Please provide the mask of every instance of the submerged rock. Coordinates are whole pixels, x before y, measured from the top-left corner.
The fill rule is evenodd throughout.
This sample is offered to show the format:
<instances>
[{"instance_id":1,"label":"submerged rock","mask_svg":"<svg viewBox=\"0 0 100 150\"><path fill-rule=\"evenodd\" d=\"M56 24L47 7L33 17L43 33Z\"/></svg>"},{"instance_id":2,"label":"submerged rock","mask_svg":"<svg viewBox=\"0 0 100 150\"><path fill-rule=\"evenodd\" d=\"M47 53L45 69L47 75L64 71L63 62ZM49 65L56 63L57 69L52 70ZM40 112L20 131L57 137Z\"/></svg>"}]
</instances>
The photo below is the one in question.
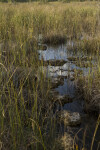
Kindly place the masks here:
<instances>
[{"instance_id":1,"label":"submerged rock","mask_svg":"<svg viewBox=\"0 0 100 150\"><path fill-rule=\"evenodd\" d=\"M60 120L64 122L64 125L71 126L76 126L80 124L81 122L81 117L79 113L77 112L70 112L66 110L62 110L61 112L60 110L59 118L60 116Z\"/></svg>"},{"instance_id":2,"label":"submerged rock","mask_svg":"<svg viewBox=\"0 0 100 150\"><path fill-rule=\"evenodd\" d=\"M53 100L54 96L54 95L58 95L60 93L58 92L54 89L51 89L53 90L49 90L51 91L49 92Z\"/></svg>"},{"instance_id":3,"label":"submerged rock","mask_svg":"<svg viewBox=\"0 0 100 150\"><path fill-rule=\"evenodd\" d=\"M63 77L60 77L56 78L52 78L51 81L51 88L57 88L59 85L63 85L64 83L64 78Z\"/></svg>"},{"instance_id":4,"label":"submerged rock","mask_svg":"<svg viewBox=\"0 0 100 150\"><path fill-rule=\"evenodd\" d=\"M54 102L55 101L59 101L59 103L61 103L63 105L67 103L69 103L73 101L73 99L68 96L62 95L58 95L60 94L56 95L53 97Z\"/></svg>"}]
</instances>

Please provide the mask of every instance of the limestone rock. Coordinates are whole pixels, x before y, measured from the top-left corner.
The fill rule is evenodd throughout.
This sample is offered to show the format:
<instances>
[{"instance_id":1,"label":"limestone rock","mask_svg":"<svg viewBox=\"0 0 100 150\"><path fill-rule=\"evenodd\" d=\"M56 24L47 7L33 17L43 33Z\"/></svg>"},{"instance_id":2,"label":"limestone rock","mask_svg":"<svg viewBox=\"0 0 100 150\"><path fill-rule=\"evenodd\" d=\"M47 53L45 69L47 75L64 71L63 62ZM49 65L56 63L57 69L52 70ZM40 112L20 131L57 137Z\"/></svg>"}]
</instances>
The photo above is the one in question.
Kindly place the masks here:
<instances>
[{"instance_id":1,"label":"limestone rock","mask_svg":"<svg viewBox=\"0 0 100 150\"><path fill-rule=\"evenodd\" d=\"M63 110L61 111L59 116L61 121L63 121L65 125L72 126L76 126L80 124L81 122L81 117L79 113L77 112L68 112L67 110Z\"/></svg>"},{"instance_id":2,"label":"limestone rock","mask_svg":"<svg viewBox=\"0 0 100 150\"><path fill-rule=\"evenodd\" d=\"M64 150L72 150L73 148L73 138L69 135L71 134L65 133L63 137L61 138L62 144L62 145L64 148Z\"/></svg>"},{"instance_id":3,"label":"limestone rock","mask_svg":"<svg viewBox=\"0 0 100 150\"><path fill-rule=\"evenodd\" d=\"M63 150L61 149L68 150L73 150L73 139L70 134L66 133L64 133L64 135L59 137L56 141L56 146L55 146L57 150Z\"/></svg>"}]
</instances>

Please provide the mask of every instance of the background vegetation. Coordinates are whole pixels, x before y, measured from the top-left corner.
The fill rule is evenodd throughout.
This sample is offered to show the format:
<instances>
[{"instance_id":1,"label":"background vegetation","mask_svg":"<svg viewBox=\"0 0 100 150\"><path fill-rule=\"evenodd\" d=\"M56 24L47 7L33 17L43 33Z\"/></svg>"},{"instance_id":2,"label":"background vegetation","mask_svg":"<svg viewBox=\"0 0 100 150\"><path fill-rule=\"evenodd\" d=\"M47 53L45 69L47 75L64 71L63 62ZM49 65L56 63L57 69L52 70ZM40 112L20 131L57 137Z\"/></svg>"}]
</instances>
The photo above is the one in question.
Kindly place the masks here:
<instances>
[{"instance_id":1,"label":"background vegetation","mask_svg":"<svg viewBox=\"0 0 100 150\"><path fill-rule=\"evenodd\" d=\"M94 1L94 0L0 0L0 2L30 2L39 1L37 2L41 1L39 2L45 2L43 3L48 2L60 1L65 2L77 2L90 1ZM96 0L95 1L99 1L100 0Z\"/></svg>"}]
</instances>

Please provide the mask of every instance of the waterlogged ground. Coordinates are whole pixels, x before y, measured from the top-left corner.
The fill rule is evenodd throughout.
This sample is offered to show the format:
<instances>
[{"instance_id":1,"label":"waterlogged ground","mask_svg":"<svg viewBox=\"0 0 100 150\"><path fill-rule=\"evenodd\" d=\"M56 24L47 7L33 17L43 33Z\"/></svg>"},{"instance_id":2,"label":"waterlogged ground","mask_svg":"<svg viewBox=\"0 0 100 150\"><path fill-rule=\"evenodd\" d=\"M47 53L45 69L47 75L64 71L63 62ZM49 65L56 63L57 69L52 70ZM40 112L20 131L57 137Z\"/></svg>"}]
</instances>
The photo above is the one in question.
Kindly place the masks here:
<instances>
[{"instance_id":1,"label":"waterlogged ground","mask_svg":"<svg viewBox=\"0 0 100 150\"><path fill-rule=\"evenodd\" d=\"M61 136L65 134L65 133L69 134L73 138L75 138L75 144L79 146L79 150L81 150L83 146L87 148L87 150L90 149L93 136L96 124L97 119L93 114L91 115L88 114L85 109L85 103L83 98L77 92L77 87L76 89L77 82L79 77L83 76L87 76L89 74L93 73L93 70L95 70L97 66L97 58L92 55L93 54L88 54L85 52L72 50L71 48L69 51L69 46L73 48L74 44L74 42L66 42L68 43L57 46L52 46L44 44L39 44L38 55L39 53L39 60L43 62L43 66L39 68L39 73L40 71L45 74L48 81L50 79L52 87L51 91L52 99L54 99L54 101L58 100L62 103L58 103L58 101L57 101L56 105L54 109L54 116L56 114L55 113L61 111L65 111L63 110L73 113L78 113L80 116L80 123L78 123L74 124L74 126L71 124L67 126L63 124L58 125L58 132ZM98 129L95 140L93 148L93 150L96 150L98 146L98 143L100 139L100 129ZM2 50L2 46L3 44L1 42L0 46L0 50ZM74 121L74 117L72 114L72 118ZM76 114L75 117L77 118Z\"/></svg>"},{"instance_id":2,"label":"waterlogged ground","mask_svg":"<svg viewBox=\"0 0 100 150\"><path fill-rule=\"evenodd\" d=\"M78 76L85 76L92 72L93 68L96 68L94 58L90 60L88 60L88 57L91 57L86 54L82 54L84 53L80 51L79 50L76 54L75 51L70 51L67 49L67 45L71 44L73 46L74 43L73 42L69 42L68 44L57 46L55 47L49 46L48 45L46 50L38 50L39 54L39 59L41 60L42 58L44 62L50 61L49 62L49 64L45 66L44 64L44 67L40 69L47 74L45 75L50 78L50 76L52 80L54 80L60 77L63 78L63 85L59 85L55 90L56 90L62 95L67 95L67 94L73 97L75 93L75 77ZM85 66L86 62L88 64L92 64L91 66L89 65ZM83 63L83 67L82 65ZM59 63L56 63L57 62Z\"/></svg>"},{"instance_id":3,"label":"waterlogged ground","mask_svg":"<svg viewBox=\"0 0 100 150\"><path fill-rule=\"evenodd\" d=\"M93 136L96 123L96 118L92 115L87 114L85 111L85 104L83 99L81 98L80 100L80 95L78 96L76 96L77 90L76 92L76 87L77 79L81 76L86 76L91 73L92 73L95 68L96 70L96 57L95 59L92 55L85 53L84 53L81 51L76 52L72 50L68 50L69 45L73 47L74 43L72 42L68 42L68 43L60 45L61 46L47 46L46 44L46 48L44 51L41 47L38 51L40 60L43 60L44 64L44 67L40 68L43 73L46 74L47 79L50 78L51 82L52 86L53 84L53 89L54 95L55 97L55 93L58 92L56 96L61 97L60 96L64 97L63 96L71 98L72 100L71 102L67 102L67 100L64 100L64 104L62 108L58 107L57 108L58 112L60 110L66 110L72 112L77 112L80 114L81 118L81 124L77 126L77 125L73 127L62 127L62 131L60 131L64 134L66 132L71 134L71 136L75 137L76 143L77 145L77 142L81 150L84 144L86 148L89 149L91 145L92 139ZM93 148L93 150L96 150L98 146L98 144L97 144L100 139L100 129L99 129L96 136Z\"/></svg>"}]
</instances>

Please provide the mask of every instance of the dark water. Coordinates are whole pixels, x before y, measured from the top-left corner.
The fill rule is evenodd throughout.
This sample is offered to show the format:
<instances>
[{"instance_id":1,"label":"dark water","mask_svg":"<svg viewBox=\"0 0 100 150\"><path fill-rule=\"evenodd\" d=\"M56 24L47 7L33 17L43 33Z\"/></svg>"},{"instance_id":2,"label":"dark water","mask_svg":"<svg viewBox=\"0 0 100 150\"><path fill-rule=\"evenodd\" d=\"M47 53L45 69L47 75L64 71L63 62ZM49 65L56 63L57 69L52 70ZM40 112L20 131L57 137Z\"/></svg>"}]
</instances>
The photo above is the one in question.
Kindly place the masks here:
<instances>
[{"instance_id":1,"label":"dark water","mask_svg":"<svg viewBox=\"0 0 100 150\"><path fill-rule=\"evenodd\" d=\"M73 112L78 112L81 114L82 118L82 122L80 126L75 127L71 127L63 128L64 132L68 132L73 136L75 137L76 136L75 140L79 145L79 150L81 150L84 144L87 150L91 149L90 148L94 132L96 126L96 122L97 118L92 114L93 115L89 115L84 112L84 101L82 98L80 101L80 99L76 97L76 81L70 79L74 78L75 73L74 70L78 71L82 71L81 76L85 76L91 73L94 68L96 68L96 64L95 67L80 67L76 65L75 61L69 61L69 59L67 58L74 57L80 57L80 58L84 56L85 57L87 57L87 54L86 54L81 51L76 52L71 50L69 51L68 52L67 45L68 44L70 44L72 47L74 43L72 42L67 43L67 44L54 47L50 46L47 47L47 50L38 50L39 54L39 58L40 60L42 59L45 61L54 61L63 60L67 62L61 66L49 66L51 65L46 66L41 70L45 73L46 73L47 78L53 78L64 77L64 81L63 84L60 85L55 88L56 91L59 92L59 95L66 95L74 99L73 102L69 103L66 103L63 107L64 110L67 110ZM100 150L100 147L98 146L98 142L100 142L100 128L99 128L96 135L94 144L92 150ZM95 60L91 60L91 63L95 64ZM86 59L85 62L86 64Z\"/></svg>"},{"instance_id":2,"label":"dark water","mask_svg":"<svg viewBox=\"0 0 100 150\"><path fill-rule=\"evenodd\" d=\"M65 79L64 82L64 84L57 87L55 90L59 92L60 95L67 95L73 98L75 94L75 85L74 81L71 81L67 79Z\"/></svg>"}]
</instances>

